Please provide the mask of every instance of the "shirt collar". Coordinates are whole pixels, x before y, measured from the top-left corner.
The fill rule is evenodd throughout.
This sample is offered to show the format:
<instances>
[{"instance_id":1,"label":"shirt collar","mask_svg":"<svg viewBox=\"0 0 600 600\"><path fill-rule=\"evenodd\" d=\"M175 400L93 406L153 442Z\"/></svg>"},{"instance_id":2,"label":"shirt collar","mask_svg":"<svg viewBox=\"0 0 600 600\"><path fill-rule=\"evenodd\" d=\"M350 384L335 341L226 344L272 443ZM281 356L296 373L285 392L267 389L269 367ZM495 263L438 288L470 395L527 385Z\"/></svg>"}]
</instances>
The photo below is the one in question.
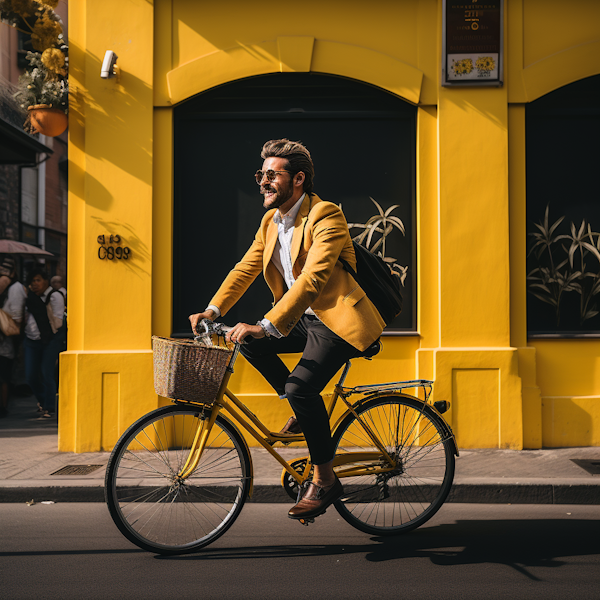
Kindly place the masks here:
<instances>
[{"instance_id":1,"label":"shirt collar","mask_svg":"<svg viewBox=\"0 0 600 600\"><path fill-rule=\"evenodd\" d=\"M306 194L304 192L299 199L287 213L282 217L278 208L272 220L277 224L283 223L286 229L294 225L296 218Z\"/></svg>"}]
</instances>

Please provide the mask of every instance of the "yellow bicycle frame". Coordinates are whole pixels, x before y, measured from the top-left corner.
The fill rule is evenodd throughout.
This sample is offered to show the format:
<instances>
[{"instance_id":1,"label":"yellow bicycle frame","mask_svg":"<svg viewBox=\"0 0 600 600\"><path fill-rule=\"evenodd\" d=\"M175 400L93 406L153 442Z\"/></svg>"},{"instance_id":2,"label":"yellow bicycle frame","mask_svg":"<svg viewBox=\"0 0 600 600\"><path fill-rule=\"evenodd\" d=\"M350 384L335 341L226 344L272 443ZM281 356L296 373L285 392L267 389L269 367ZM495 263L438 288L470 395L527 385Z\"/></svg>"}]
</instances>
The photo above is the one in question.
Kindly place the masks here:
<instances>
[{"instance_id":1,"label":"yellow bicycle frame","mask_svg":"<svg viewBox=\"0 0 600 600\"><path fill-rule=\"evenodd\" d=\"M191 475L198 465L213 426L220 411L224 410L279 462L285 471L291 475L299 484L303 483L309 475L312 466L309 459L302 474L298 473L272 446L277 442L287 443L304 441L304 435L277 434L269 431L264 424L226 387L233 371L228 369L214 403L207 418L203 420L196 433L187 459L178 476L181 479L185 479ZM330 420L339 397L349 408L336 423L336 427L347 414L353 413L364 429L378 451L347 452L334 457L333 467L337 467L336 472L339 478L368 474L381 473L393 470L396 466L396 461L391 457L367 423L356 413L355 408L345 397L342 386L337 383L327 411ZM340 468L345 464L361 462L372 461L371 464L350 467L346 469Z\"/></svg>"},{"instance_id":2,"label":"yellow bicycle frame","mask_svg":"<svg viewBox=\"0 0 600 600\"><path fill-rule=\"evenodd\" d=\"M327 410L330 422L339 397L348 408L331 429L333 433L347 415L352 414L364 430L376 450L340 453L335 456L333 462L337 474L340 478L383 473L394 470L397 465L396 459L390 455L367 422L355 411L363 402L384 394L409 397L416 401L440 414L435 407L427 403L433 382L426 380L419 380L343 388L351 364L348 360L336 386ZM213 426L221 410L225 411L283 466L282 481L287 473L300 485L309 477L312 466L310 457L306 457L306 464L301 474L272 447L277 442L288 443L305 441L303 434L295 435L270 432L264 425L227 387L241 346L236 344L215 401L211 406L193 402L185 403L201 407L204 415L208 411L197 430L186 461L178 475L182 481L194 472L198 465L209 438ZM422 387L425 392L425 401L403 394L400 389ZM358 402L353 404L348 401L348 397L356 393L364 396ZM458 454L453 434L448 426L448 436L453 444L455 453ZM223 332L213 331L218 335L224 336ZM249 476L252 483L252 472Z\"/></svg>"}]
</instances>

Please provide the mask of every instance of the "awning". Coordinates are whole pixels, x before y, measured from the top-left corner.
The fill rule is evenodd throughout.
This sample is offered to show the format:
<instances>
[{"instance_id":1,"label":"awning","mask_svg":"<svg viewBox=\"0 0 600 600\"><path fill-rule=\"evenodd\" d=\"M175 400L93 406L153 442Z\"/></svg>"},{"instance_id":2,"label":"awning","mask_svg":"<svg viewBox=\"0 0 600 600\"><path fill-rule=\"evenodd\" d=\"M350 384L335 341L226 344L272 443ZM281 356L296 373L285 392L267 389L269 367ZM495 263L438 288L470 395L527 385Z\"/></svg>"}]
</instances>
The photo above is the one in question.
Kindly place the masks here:
<instances>
[{"instance_id":1,"label":"awning","mask_svg":"<svg viewBox=\"0 0 600 600\"><path fill-rule=\"evenodd\" d=\"M23 117L6 100L0 98L0 164L35 164L37 153L45 153L49 154L54 151L43 144L34 137L23 130Z\"/></svg>"}]
</instances>

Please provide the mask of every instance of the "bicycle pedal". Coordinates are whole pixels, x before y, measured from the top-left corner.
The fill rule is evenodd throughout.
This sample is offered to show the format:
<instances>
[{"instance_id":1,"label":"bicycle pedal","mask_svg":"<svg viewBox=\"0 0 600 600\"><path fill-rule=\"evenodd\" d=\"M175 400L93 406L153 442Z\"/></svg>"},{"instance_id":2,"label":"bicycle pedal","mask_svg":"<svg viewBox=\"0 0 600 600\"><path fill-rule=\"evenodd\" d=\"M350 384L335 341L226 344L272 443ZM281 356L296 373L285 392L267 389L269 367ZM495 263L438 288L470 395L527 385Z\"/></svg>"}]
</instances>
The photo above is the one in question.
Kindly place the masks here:
<instances>
[{"instance_id":1,"label":"bicycle pedal","mask_svg":"<svg viewBox=\"0 0 600 600\"><path fill-rule=\"evenodd\" d=\"M315 519L314 518L310 518L306 519L303 518L298 520L301 525L307 526L311 523L314 523Z\"/></svg>"}]
</instances>

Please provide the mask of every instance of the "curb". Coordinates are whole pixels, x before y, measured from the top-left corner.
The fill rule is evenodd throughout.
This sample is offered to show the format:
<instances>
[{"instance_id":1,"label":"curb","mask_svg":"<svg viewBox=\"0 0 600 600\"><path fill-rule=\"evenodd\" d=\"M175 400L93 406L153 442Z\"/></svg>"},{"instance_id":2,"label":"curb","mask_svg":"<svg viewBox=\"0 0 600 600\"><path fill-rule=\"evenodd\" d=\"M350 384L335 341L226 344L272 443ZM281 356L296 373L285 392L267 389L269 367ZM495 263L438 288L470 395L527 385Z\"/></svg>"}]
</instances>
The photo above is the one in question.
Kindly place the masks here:
<instances>
[{"instance_id":1,"label":"curb","mask_svg":"<svg viewBox=\"0 0 600 600\"><path fill-rule=\"evenodd\" d=\"M577 504L600 505L600 486L595 484L479 484L458 483L453 485L447 501L451 503L478 503L501 504Z\"/></svg>"},{"instance_id":2,"label":"curb","mask_svg":"<svg viewBox=\"0 0 600 600\"><path fill-rule=\"evenodd\" d=\"M447 502L452 503L526 504L569 504L600 505L600 484L554 484L550 483L530 484L479 484L457 483L452 486ZM37 502L45 501L64 502L85 502L104 503L104 486L72 486L30 486L0 487L0 503L24 503L33 500ZM254 486L252 498L247 501L254 503L279 503L292 504L291 500L280 485L269 485L259 484Z\"/></svg>"}]
</instances>

